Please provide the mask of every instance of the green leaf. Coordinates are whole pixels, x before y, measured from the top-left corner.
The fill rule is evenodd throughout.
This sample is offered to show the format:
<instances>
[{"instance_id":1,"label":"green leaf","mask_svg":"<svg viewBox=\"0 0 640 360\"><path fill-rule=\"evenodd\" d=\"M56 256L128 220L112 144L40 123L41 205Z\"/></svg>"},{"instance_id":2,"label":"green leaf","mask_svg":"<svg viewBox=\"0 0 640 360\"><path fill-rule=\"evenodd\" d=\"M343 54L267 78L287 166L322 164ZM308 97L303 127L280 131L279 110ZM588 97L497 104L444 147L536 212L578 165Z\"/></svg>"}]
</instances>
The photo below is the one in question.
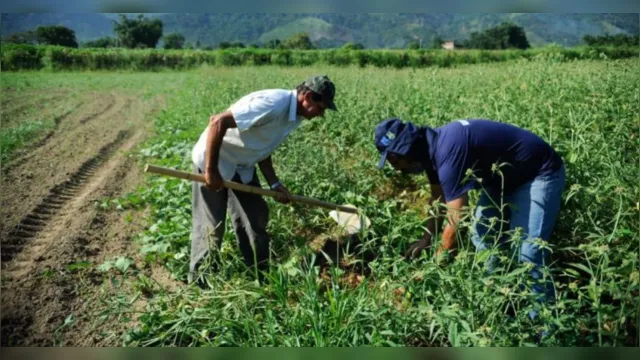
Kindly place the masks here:
<instances>
[{"instance_id":1,"label":"green leaf","mask_svg":"<svg viewBox=\"0 0 640 360\"><path fill-rule=\"evenodd\" d=\"M569 265L582 270L589 274L591 276L593 276L591 269L587 268L585 265L577 263L569 263Z\"/></svg>"},{"instance_id":2,"label":"green leaf","mask_svg":"<svg viewBox=\"0 0 640 360\"><path fill-rule=\"evenodd\" d=\"M65 320L63 326L68 326L74 323L75 322L75 318L73 313L71 314L65 318Z\"/></svg>"},{"instance_id":3,"label":"green leaf","mask_svg":"<svg viewBox=\"0 0 640 360\"><path fill-rule=\"evenodd\" d=\"M114 267L115 267L123 273L125 273L129 268L132 263L133 265L133 261L125 257L119 257L115 262Z\"/></svg>"},{"instance_id":4,"label":"green leaf","mask_svg":"<svg viewBox=\"0 0 640 360\"><path fill-rule=\"evenodd\" d=\"M458 331L458 324L454 322L452 322L449 327L449 329L448 338L452 345L452 346L456 347L460 346L459 342Z\"/></svg>"},{"instance_id":5,"label":"green leaf","mask_svg":"<svg viewBox=\"0 0 640 360\"><path fill-rule=\"evenodd\" d=\"M107 272L114 267L113 261L105 261L105 262L98 266L97 268L98 270L103 272Z\"/></svg>"}]
</instances>

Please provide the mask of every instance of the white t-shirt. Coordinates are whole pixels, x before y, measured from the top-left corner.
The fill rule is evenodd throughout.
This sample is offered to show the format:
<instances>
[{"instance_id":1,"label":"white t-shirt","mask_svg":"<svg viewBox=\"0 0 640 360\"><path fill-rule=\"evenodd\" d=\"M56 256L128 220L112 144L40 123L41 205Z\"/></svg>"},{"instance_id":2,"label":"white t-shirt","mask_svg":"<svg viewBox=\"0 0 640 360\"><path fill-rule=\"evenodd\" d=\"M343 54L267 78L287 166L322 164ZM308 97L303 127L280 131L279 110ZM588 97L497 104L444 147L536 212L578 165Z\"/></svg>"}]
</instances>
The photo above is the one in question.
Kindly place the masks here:
<instances>
[{"instance_id":1,"label":"white t-shirt","mask_svg":"<svg viewBox=\"0 0 640 360\"><path fill-rule=\"evenodd\" d=\"M302 117L296 115L297 107L297 94L296 90L269 89L251 93L241 98L228 109L234 117L237 127L228 129L223 139L220 150L218 168L223 179L228 181L232 179L236 172L239 174L243 183L249 183L252 179L256 163L265 159L284 141L288 134L300 125ZM201 135L192 152L192 160L194 164L204 171L206 146L209 126L207 126Z\"/></svg>"}]
</instances>

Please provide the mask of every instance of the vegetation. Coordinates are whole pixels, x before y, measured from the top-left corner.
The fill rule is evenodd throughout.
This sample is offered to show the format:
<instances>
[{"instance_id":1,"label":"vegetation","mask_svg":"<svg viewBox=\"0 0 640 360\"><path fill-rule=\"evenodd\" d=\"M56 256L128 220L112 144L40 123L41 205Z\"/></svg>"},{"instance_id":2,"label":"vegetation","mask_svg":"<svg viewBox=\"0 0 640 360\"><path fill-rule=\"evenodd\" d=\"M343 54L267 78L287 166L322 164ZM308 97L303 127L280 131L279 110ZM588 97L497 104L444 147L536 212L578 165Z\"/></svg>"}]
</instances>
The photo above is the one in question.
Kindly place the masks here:
<instances>
[{"instance_id":1,"label":"vegetation","mask_svg":"<svg viewBox=\"0 0 640 360\"><path fill-rule=\"evenodd\" d=\"M585 35L583 38L584 43L590 46L637 46L640 44L639 40L640 38L638 34L634 36L623 34L612 35L606 34L608 35L599 36Z\"/></svg>"},{"instance_id":2,"label":"vegetation","mask_svg":"<svg viewBox=\"0 0 640 360\"><path fill-rule=\"evenodd\" d=\"M162 20L146 18L142 15L140 15L135 19L130 19L121 14L120 17L120 22L114 21L114 31L117 36L120 43L123 47L130 48L155 48L162 35L163 27Z\"/></svg>"},{"instance_id":3,"label":"vegetation","mask_svg":"<svg viewBox=\"0 0 640 360\"><path fill-rule=\"evenodd\" d=\"M35 31L37 43L44 45L56 45L68 47L77 48L78 44L75 36L75 32L72 30L63 26L38 26Z\"/></svg>"},{"instance_id":4,"label":"vegetation","mask_svg":"<svg viewBox=\"0 0 640 360\"><path fill-rule=\"evenodd\" d=\"M185 43L185 39L183 35L178 33L173 33L163 37L164 43L164 49L182 49Z\"/></svg>"},{"instance_id":5,"label":"vegetation","mask_svg":"<svg viewBox=\"0 0 640 360\"><path fill-rule=\"evenodd\" d=\"M421 68L434 66L449 67L457 65L507 61L521 59L552 58L556 61L570 61L584 59L616 59L637 57L637 48L618 47L612 48L588 47L567 49L556 47L540 48L525 50L466 50L452 51L430 50L323 50L255 49L229 48L212 51L194 50L109 49L74 49L59 47L46 47L22 45L5 45L2 49L1 66L4 71L11 71L27 69L66 70L111 70L116 69L131 70L186 69L204 65L227 66L258 65L302 66L318 64L342 66L356 65L363 67L367 66L405 68L403 67ZM228 46L245 46L239 44Z\"/></svg>"},{"instance_id":6,"label":"vegetation","mask_svg":"<svg viewBox=\"0 0 640 360\"><path fill-rule=\"evenodd\" d=\"M413 40L407 44L407 49L411 49L416 50L421 48L421 42L417 40Z\"/></svg>"},{"instance_id":7,"label":"vegetation","mask_svg":"<svg viewBox=\"0 0 640 360\"><path fill-rule=\"evenodd\" d=\"M78 89L107 90L148 86L151 93L167 93L167 109L156 114L154 137L135 153L141 165L146 162L191 171L190 150L212 114L221 111L244 94L261 88L292 88L310 74L327 73L337 84L338 113L327 113L327 118L305 121L273 155L277 174L293 193L339 203L351 203L362 209L373 222L371 229L359 236L364 247L336 260L335 251L318 252L315 243L339 237L325 210L296 205L286 206L268 200L271 209L272 265L267 284L260 286L250 279L230 231L226 234L221 251L223 266L202 273L203 287L183 285L174 290L163 287L125 257L87 266L104 273L108 290L100 301L106 306L99 314L84 314L97 322L95 337L117 338L128 346L509 346L532 345L542 329L550 332L539 344L553 346L639 346L637 337L640 281L638 255L640 239L637 175L638 153L638 59L612 60L626 51L637 55L637 48L540 49L497 51L277 51L264 50L220 51L95 50L54 47L3 46L2 67L35 64L48 69L130 69L185 68L208 62L210 56L217 67L204 67L192 71L147 73L91 72L74 73L38 72L3 73L3 88L42 87L48 94L62 82L76 79ZM430 192L425 177L403 178L389 168L377 170L377 153L371 142L374 125L389 115L435 127L467 116L490 118L518 125L539 134L559 151L567 167L567 183L557 228L549 244L553 252L551 269L559 297L553 305L532 303L524 268L510 260L510 251L501 252L506 266L490 276L482 270L487 254L476 254L468 238L460 237L461 249L455 258L435 260L430 252L411 264L401 259L407 245L422 235L424 222L432 210L425 204ZM149 175L144 186L123 198L100 202L123 210L144 209L150 226L135 239L147 262L164 265L178 281L186 278L189 249L191 187L190 182ZM54 117L72 109L62 107L31 128L3 129L3 152L7 137L17 141L45 133L55 124ZM101 322L128 324L125 333L114 333ZM539 321L531 322L526 315L532 308L540 311ZM333 265L312 266L326 257L334 260ZM285 68L255 64L316 65ZM442 67L393 69L413 64ZM501 57L509 62L481 64ZM448 68L469 61L477 65Z\"/></svg>"},{"instance_id":8,"label":"vegetation","mask_svg":"<svg viewBox=\"0 0 640 360\"><path fill-rule=\"evenodd\" d=\"M24 31L26 32L15 33L5 38L3 42L10 44L26 44L33 45L37 44L36 36L34 30Z\"/></svg>"},{"instance_id":9,"label":"vegetation","mask_svg":"<svg viewBox=\"0 0 640 360\"><path fill-rule=\"evenodd\" d=\"M310 50L315 49L315 46L310 39L309 35L306 33L299 33L284 41L282 44L284 48L289 49Z\"/></svg>"},{"instance_id":10,"label":"vegetation","mask_svg":"<svg viewBox=\"0 0 640 360\"><path fill-rule=\"evenodd\" d=\"M137 320L123 338L125 346L387 346L408 345L445 346L531 346L542 329L550 332L539 344L561 346L637 346L639 267L637 160L638 136L636 125L637 103L637 60L583 61L579 66L546 58L452 69L411 70L338 68L332 67L289 69L251 67L198 70L156 120L157 136L140 151L143 161L186 170L191 169L189 152L211 114L222 110L239 97L258 88L291 88L309 73L329 73L337 83L339 113L328 114L326 119L306 122L273 154L276 171L292 192L339 203L356 204L374 221L371 229L360 236L372 259L356 249L330 266L318 267L312 264L326 256L335 260L335 252L315 252L313 244L336 233L324 210L300 206L284 206L271 201L272 265L267 284L259 286L248 277L231 232L226 233L221 251L222 266L202 273L203 288L193 285L171 293L137 271L112 276L136 283L146 297L144 309L129 310L127 296L118 293L105 315ZM422 235L424 221L432 213L425 202L429 193L425 177L403 178L389 168L379 171L371 133L376 123L390 115L432 126L467 117L489 118L515 124L539 134L559 151L567 166L567 183L557 228L549 244L554 262L551 267L558 296L554 305L532 302L525 274L528 269L511 260L509 251L492 250L504 257L504 268L489 276L483 269L488 254L476 254L468 237L460 237L461 250L454 259L435 259L431 252L412 264L401 259L408 244ZM190 223L190 183L151 175L143 189L117 201L124 209L150 207L152 219L148 231L138 237L147 261L164 264L178 279L185 280L188 266ZM540 318L533 323L526 314L532 309L539 310Z\"/></svg>"},{"instance_id":11,"label":"vegetation","mask_svg":"<svg viewBox=\"0 0 640 360\"><path fill-rule=\"evenodd\" d=\"M83 47L88 48L107 48L116 47L116 41L114 38L108 37L103 37L92 41L88 41L83 44Z\"/></svg>"},{"instance_id":12,"label":"vegetation","mask_svg":"<svg viewBox=\"0 0 640 360\"><path fill-rule=\"evenodd\" d=\"M463 41L463 46L467 48L486 49L492 49L496 50L513 48L520 49L528 49L530 46L523 28L511 23L504 23L496 27L490 28L481 33L475 32L471 33L470 39Z\"/></svg>"},{"instance_id":13,"label":"vegetation","mask_svg":"<svg viewBox=\"0 0 640 360\"><path fill-rule=\"evenodd\" d=\"M283 40L301 32L308 32L318 48L338 48L348 41L360 43L367 48L406 48L407 43L415 37L422 38L424 48L436 34L448 41L468 39L473 31L480 33L489 28L497 26L504 22L511 22L525 29L530 44L534 47L555 43L564 46L581 46L583 36L589 34L594 36L619 33L636 35L640 32L638 15L632 13L606 14L527 13L513 14L494 13L478 14L422 14L418 13L396 14L381 14L365 13L351 14L329 13L320 14L284 13L253 14L247 13L178 13L172 14L148 14L150 18L161 20L166 31L182 33L189 43L200 41L201 45L214 47L222 41L262 44L275 39ZM112 20L119 17L115 14L105 14L42 13L38 14L2 14L1 33L5 36L34 29L41 25L60 24L76 30L77 39L82 42L108 36L115 37Z\"/></svg>"},{"instance_id":14,"label":"vegetation","mask_svg":"<svg viewBox=\"0 0 640 360\"><path fill-rule=\"evenodd\" d=\"M347 50L360 50L364 49L364 47L363 45L359 43L347 42L342 47L342 49Z\"/></svg>"},{"instance_id":15,"label":"vegetation","mask_svg":"<svg viewBox=\"0 0 640 360\"><path fill-rule=\"evenodd\" d=\"M78 43L76 39L75 32L71 29L64 26L54 25L56 26L39 26L35 29L13 34L5 38L4 41L9 44L44 45L55 45L76 48L78 47Z\"/></svg>"},{"instance_id":16,"label":"vegetation","mask_svg":"<svg viewBox=\"0 0 640 360\"><path fill-rule=\"evenodd\" d=\"M226 49L240 49L245 48L245 45L243 43L239 42L233 42L235 43L227 42L221 42L218 46L218 48L223 50Z\"/></svg>"}]
</instances>

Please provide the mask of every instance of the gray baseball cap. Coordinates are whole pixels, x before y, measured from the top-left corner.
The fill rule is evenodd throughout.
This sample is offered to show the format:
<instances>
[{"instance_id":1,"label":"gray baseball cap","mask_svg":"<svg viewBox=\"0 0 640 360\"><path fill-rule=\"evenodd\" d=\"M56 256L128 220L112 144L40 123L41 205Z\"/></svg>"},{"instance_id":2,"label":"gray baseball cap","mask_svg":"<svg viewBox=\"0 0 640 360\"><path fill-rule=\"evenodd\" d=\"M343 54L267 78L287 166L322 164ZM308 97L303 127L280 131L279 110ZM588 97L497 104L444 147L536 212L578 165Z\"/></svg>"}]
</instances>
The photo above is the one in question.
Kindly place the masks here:
<instances>
[{"instance_id":1,"label":"gray baseball cap","mask_svg":"<svg viewBox=\"0 0 640 360\"><path fill-rule=\"evenodd\" d=\"M313 76L307 79L303 84L316 93L322 96L322 101L326 104L328 108L332 110L337 111L337 109L334 103L335 90L335 86L333 82L325 75L319 75L317 76Z\"/></svg>"}]
</instances>

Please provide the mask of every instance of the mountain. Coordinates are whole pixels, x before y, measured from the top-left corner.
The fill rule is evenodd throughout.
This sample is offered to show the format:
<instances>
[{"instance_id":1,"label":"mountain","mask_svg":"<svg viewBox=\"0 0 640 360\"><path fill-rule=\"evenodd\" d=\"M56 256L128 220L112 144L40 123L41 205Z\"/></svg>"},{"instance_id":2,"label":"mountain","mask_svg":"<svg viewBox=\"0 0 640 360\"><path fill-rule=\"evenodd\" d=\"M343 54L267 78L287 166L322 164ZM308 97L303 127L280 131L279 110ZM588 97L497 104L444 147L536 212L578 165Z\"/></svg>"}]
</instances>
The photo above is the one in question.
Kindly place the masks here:
<instances>
[{"instance_id":1,"label":"mountain","mask_svg":"<svg viewBox=\"0 0 640 360\"><path fill-rule=\"evenodd\" d=\"M411 40L421 40L426 46L436 34L446 40L465 40L473 31L481 31L506 21L511 21L523 27L531 44L537 46L553 43L569 46L579 45L584 35L597 35L622 33L636 35L640 32L638 14L556 14L552 13L470 14L389 14L383 13L379 14L275 13L260 14L256 13L162 13L164 14L144 14L163 20L165 34L176 32L182 33L188 42L199 42L203 45L216 45L222 41L250 43L262 43L274 39L283 40L298 32L307 32L315 43L322 47L338 47L349 41L362 43L366 48L402 48ZM61 24L75 30L77 38L81 41L92 40L102 36L113 36L113 21L118 19L118 14L74 14L46 13L16 14L2 13L0 30L3 37L43 25Z\"/></svg>"},{"instance_id":2,"label":"mountain","mask_svg":"<svg viewBox=\"0 0 640 360\"><path fill-rule=\"evenodd\" d=\"M313 42L318 42L324 40L342 43L354 40L352 32L350 29L335 25L321 19L314 17L307 17L293 21L285 25L281 26L262 34L258 39L260 43L265 43L271 40L281 39L287 39L298 33L303 29L310 34L310 37Z\"/></svg>"},{"instance_id":3,"label":"mountain","mask_svg":"<svg viewBox=\"0 0 640 360\"><path fill-rule=\"evenodd\" d=\"M76 32L76 36L80 41L84 41L101 37L113 35L113 23L107 14L91 13L84 14L80 13L67 14L61 13L2 13L0 29L3 38L15 33L34 29L40 25L62 25L72 29Z\"/></svg>"}]
</instances>

